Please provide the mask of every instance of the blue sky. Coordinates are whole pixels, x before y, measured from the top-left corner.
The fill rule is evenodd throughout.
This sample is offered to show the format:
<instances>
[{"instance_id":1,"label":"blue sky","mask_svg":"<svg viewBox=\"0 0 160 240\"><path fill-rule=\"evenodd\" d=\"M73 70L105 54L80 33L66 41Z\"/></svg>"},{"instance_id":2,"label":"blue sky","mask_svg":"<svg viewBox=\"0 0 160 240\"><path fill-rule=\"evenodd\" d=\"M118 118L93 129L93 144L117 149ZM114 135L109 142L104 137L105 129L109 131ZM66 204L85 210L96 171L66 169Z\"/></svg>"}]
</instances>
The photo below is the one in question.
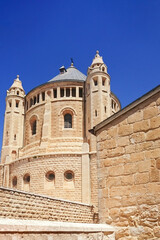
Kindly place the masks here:
<instances>
[{"instance_id":1,"label":"blue sky","mask_svg":"<svg viewBox=\"0 0 160 240\"><path fill-rule=\"evenodd\" d=\"M26 93L36 86L46 82L58 74L58 70L63 64L67 68L70 64L70 58L72 57L74 61L74 65L82 72L86 74L88 66L90 65L97 49L108 67L108 72L111 77L111 89L119 98L123 108L127 105L153 88L160 84L160 0L80 0L42 0L0 0L0 76L1 80L0 99L0 146L1 146L3 127L3 120L5 109L5 101L6 91L12 84L18 73L21 79Z\"/></svg>"}]
</instances>

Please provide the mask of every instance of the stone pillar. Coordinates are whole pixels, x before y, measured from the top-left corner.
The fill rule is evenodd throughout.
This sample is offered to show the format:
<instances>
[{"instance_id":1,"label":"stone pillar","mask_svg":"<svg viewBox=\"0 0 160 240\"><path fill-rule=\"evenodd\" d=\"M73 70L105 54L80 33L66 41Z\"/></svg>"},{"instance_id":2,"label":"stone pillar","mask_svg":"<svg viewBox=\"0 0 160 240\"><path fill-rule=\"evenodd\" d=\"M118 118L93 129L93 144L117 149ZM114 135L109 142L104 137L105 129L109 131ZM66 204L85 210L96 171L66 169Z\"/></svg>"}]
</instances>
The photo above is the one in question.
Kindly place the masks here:
<instances>
[{"instance_id":1,"label":"stone pillar","mask_svg":"<svg viewBox=\"0 0 160 240\"><path fill-rule=\"evenodd\" d=\"M82 203L85 203L90 204L91 199L90 199L91 197L90 191L91 193L90 186L90 167L89 150L89 144L87 143L83 143L82 148Z\"/></svg>"},{"instance_id":2,"label":"stone pillar","mask_svg":"<svg viewBox=\"0 0 160 240\"><path fill-rule=\"evenodd\" d=\"M48 139L50 139L51 135L51 102L49 97L48 96L47 101L45 104L45 109L43 122L42 135L42 140L41 145L45 145L44 144L45 141L47 145Z\"/></svg>"}]
</instances>

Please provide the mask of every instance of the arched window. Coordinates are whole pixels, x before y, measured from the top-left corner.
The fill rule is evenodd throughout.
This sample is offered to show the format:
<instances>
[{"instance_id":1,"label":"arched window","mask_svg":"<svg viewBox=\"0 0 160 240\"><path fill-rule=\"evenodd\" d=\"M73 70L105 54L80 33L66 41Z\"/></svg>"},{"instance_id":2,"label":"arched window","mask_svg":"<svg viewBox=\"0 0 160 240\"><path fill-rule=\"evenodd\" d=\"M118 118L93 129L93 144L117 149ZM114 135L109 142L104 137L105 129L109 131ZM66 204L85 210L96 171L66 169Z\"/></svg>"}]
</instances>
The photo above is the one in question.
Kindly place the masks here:
<instances>
[{"instance_id":1,"label":"arched window","mask_svg":"<svg viewBox=\"0 0 160 240\"><path fill-rule=\"evenodd\" d=\"M68 113L64 115L64 128L72 128L72 115Z\"/></svg>"},{"instance_id":2,"label":"arched window","mask_svg":"<svg viewBox=\"0 0 160 240\"><path fill-rule=\"evenodd\" d=\"M12 180L12 186L15 187L17 186L17 177L15 175Z\"/></svg>"},{"instance_id":3,"label":"arched window","mask_svg":"<svg viewBox=\"0 0 160 240\"><path fill-rule=\"evenodd\" d=\"M32 135L35 135L37 132L37 116L32 116L30 120L31 132Z\"/></svg>"},{"instance_id":4,"label":"arched window","mask_svg":"<svg viewBox=\"0 0 160 240\"><path fill-rule=\"evenodd\" d=\"M32 127L31 125L32 129L32 135L35 135L36 133L37 121L35 119L32 123Z\"/></svg>"}]
</instances>

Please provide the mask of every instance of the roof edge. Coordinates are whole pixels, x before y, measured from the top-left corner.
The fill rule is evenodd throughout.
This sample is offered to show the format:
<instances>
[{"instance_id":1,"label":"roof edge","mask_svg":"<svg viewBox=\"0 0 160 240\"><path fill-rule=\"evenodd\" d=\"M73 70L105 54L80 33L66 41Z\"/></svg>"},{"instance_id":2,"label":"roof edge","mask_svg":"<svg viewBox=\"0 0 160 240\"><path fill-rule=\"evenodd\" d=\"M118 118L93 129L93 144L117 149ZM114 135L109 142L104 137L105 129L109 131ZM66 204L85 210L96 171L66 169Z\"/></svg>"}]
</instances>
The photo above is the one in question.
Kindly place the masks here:
<instances>
[{"instance_id":1,"label":"roof edge","mask_svg":"<svg viewBox=\"0 0 160 240\"><path fill-rule=\"evenodd\" d=\"M95 135L96 135L97 131L99 131L99 130L113 121L117 119L121 116L138 106L140 104L144 102L159 92L160 92L160 85L157 86L150 91L143 95L142 96L131 103L124 108L119 111L108 118L100 123L93 127L93 129L90 129L89 132L90 132Z\"/></svg>"}]
</instances>

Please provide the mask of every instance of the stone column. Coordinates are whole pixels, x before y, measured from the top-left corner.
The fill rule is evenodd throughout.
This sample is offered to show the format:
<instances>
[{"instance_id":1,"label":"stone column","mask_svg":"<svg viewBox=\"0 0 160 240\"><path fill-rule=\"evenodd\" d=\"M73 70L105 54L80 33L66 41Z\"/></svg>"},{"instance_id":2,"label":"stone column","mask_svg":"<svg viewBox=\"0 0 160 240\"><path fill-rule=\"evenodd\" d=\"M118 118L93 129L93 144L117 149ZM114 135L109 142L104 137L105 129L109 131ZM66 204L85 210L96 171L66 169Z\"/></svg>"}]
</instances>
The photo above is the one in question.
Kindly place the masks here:
<instances>
[{"instance_id":1,"label":"stone column","mask_svg":"<svg viewBox=\"0 0 160 240\"><path fill-rule=\"evenodd\" d=\"M89 150L89 144L87 143L83 143L82 148L82 203L85 203L90 204L90 197L91 199L90 192L91 192L90 187L90 167Z\"/></svg>"}]
</instances>

